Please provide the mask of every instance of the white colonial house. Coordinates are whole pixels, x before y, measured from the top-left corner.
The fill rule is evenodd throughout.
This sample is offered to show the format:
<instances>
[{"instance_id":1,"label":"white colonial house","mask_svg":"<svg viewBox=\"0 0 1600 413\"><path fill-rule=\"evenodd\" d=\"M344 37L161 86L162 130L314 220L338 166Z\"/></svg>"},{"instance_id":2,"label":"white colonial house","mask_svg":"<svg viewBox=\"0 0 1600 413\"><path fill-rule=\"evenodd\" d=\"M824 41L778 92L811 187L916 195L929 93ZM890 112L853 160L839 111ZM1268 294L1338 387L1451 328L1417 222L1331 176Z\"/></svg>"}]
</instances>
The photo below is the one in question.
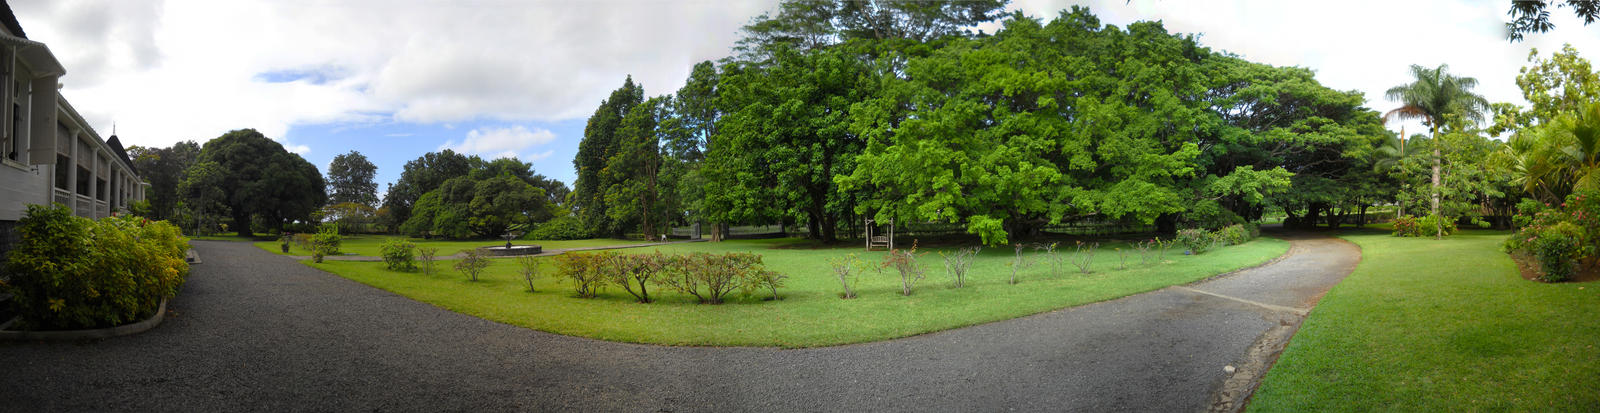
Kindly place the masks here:
<instances>
[{"instance_id":1,"label":"white colonial house","mask_svg":"<svg viewBox=\"0 0 1600 413\"><path fill-rule=\"evenodd\" d=\"M14 227L29 204L62 203L82 217L99 218L127 209L130 203L144 198L144 185L116 136L104 141L58 91L64 68L45 44L27 39L8 4L0 3L4 8L0 13L0 89L0 165L0 254L16 241Z\"/></svg>"}]
</instances>

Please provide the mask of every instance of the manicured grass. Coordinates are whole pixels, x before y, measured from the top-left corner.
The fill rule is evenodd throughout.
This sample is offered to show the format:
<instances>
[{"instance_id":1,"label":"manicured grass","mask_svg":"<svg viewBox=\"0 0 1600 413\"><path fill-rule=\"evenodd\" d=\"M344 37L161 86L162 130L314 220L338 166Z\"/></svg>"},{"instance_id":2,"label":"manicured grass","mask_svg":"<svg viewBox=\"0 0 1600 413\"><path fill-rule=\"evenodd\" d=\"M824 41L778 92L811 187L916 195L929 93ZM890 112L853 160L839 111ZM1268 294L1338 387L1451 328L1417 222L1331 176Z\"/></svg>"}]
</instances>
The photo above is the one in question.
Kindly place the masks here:
<instances>
[{"instance_id":1,"label":"manicured grass","mask_svg":"<svg viewBox=\"0 0 1600 413\"><path fill-rule=\"evenodd\" d=\"M927 266L926 277L909 297L900 295L899 276L891 270L860 274L855 299L842 300L840 283L827 266L827 260L855 252L874 264L882 261L884 251L862 252L859 247L815 248L814 244L784 240L754 240L684 244L629 250L642 253L654 248L668 253L750 251L762 254L767 267L790 276L779 300L770 301L765 291L742 297L736 292L731 302L720 305L697 305L690 296L652 289L653 304L638 304L623 290L611 286L595 299L575 299L568 280L549 277L535 279L536 292L527 292L514 260L496 260L477 283L450 269L453 262L440 262L434 275L388 271L381 263L333 262L309 265L447 309L495 321L562 334L618 341L675 345L718 345L808 347L884 340L1017 317L1129 295L1193 281L1270 260L1287 251L1287 242L1278 239L1262 239L1196 256L1185 256L1175 248L1162 264L1139 265L1137 256L1130 254L1128 269L1118 270L1116 245L1103 248L1095 257L1092 274L1082 275L1066 261L1055 276L1038 252L1027 252L1037 263L1022 273L1019 285L1008 285L1012 248L985 248L971 269L967 288L953 288L938 254L923 255L918 261ZM553 260L541 257L541 274L554 274Z\"/></svg>"},{"instance_id":2,"label":"manicured grass","mask_svg":"<svg viewBox=\"0 0 1600 413\"><path fill-rule=\"evenodd\" d=\"M518 240L513 243L517 245L540 245L544 250L636 244L649 242L640 240L602 239L552 241L538 240ZM341 252L364 256L381 256L381 244L388 239L397 237L377 235L355 235L342 237ZM503 240L452 241L411 239L419 247L437 247L439 256L448 256L465 249L505 244ZM254 243L258 247L279 255L311 256L311 252L291 243L289 253L283 254L279 241L262 241Z\"/></svg>"},{"instance_id":3,"label":"manicured grass","mask_svg":"<svg viewBox=\"0 0 1600 413\"><path fill-rule=\"evenodd\" d=\"M1600 295L1600 284L1542 284L1522 280L1509 257L1498 249L1507 232L1468 230L1440 241L1424 238L1399 238L1376 232L1356 232L1344 237L1363 247L1363 260L1354 273L1330 291L1315 308L1267 376L1249 408L1264 411L1600 411Z\"/></svg>"}]
</instances>

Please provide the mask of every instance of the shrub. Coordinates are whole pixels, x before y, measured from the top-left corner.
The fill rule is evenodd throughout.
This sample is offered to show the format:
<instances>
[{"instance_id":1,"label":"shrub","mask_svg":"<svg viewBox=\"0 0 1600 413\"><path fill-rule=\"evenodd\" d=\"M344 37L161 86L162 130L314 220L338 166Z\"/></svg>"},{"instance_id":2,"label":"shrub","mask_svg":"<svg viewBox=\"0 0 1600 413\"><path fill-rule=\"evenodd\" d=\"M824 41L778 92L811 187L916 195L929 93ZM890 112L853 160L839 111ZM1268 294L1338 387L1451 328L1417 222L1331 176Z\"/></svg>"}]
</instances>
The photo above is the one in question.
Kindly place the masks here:
<instances>
[{"instance_id":1,"label":"shrub","mask_svg":"<svg viewBox=\"0 0 1600 413\"><path fill-rule=\"evenodd\" d=\"M581 219L575 216L564 216L547 221L528 233L525 239L538 240L571 240L591 238L591 232L583 223Z\"/></svg>"},{"instance_id":2,"label":"shrub","mask_svg":"<svg viewBox=\"0 0 1600 413\"><path fill-rule=\"evenodd\" d=\"M1011 276L1009 282L1011 284L1016 284L1018 272L1032 266L1032 262L1027 261L1022 253L1024 247L1020 243L1014 245L1014 259L1012 263L1009 263L1011 268Z\"/></svg>"},{"instance_id":3,"label":"shrub","mask_svg":"<svg viewBox=\"0 0 1600 413\"><path fill-rule=\"evenodd\" d=\"M1091 265L1098 243L1084 243L1080 241L1076 243L1076 251L1072 258L1072 264L1079 269L1081 274L1088 274L1092 272Z\"/></svg>"},{"instance_id":4,"label":"shrub","mask_svg":"<svg viewBox=\"0 0 1600 413\"><path fill-rule=\"evenodd\" d=\"M1149 265L1159 261L1156 256L1157 248L1160 243L1160 239L1154 239L1150 240L1137 242L1132 246L1137 252L1141 265Z\"/></svg>"},{"instance_id":5,"label":"shrub","mask_svg":"<svg viewBox=\"0 0 1600 413\"><path fill-rule=\"evenodd\" d=\"M333 223L328 223L319 227L317 234L311 237L311 246L314 261L319 263L323 261L323 257L329 255L336 255L340 253L340 249L342 238L339 234L338 229L338 225Z\"/></svg>"},{"instance_id":6,"label":"shrub","mask_svg":"<svg viewBox=\"0 0 1600 413\"><path fill-rule=\"evenodd\" d=\"M519 267L519 271L527 285L529 292L534 292L534 278L537 277L539 268L541 265L542 261L532 255L524 255L516 258L517 263Z\"/></svg>"},{"instance_id":7,"label":"shrub","mask_svg":"<svg viewBox=\"0 0 1600 413\"><path fill-rule=\"evenodd\" d=\"M1241 224L1234 224L1222 228L1218 230L1216 235L1222 244L1227 245L1237 245L1242 244L1248 241L1252 238L1252 231Z\"/></svg>"},{"instance_id":8,"label":"shrub","mask_svg":"<svg viewBox=\"0 0 1600 413\"><path fill-rule=\"evenodd\" d=\"M1193 229L1179 230L1173 240L1187 248L1190 253L1198 255L1209 250L1214 246L1215 238L1212 233L1203 229Z\"/></svg>"},{"instance_id":9,"label":"shrub","mask_svg":"<svg viewBox=\"0 0 1600 413\"><path fill-rule=\"evenodd\" d=\"M10 253L5 266L11 277L0 285L11 294L23 328L40 330L108 327L128 323L154 314L162 299L174 297L189 271L184 258L187 242L173 225L163 221L150 221L133 216L111 217L95 221L75 216L64 206L30 205L17 228L20 241Z\"/></svg>"},{"instance_id":10,"label":"shrub","mask_svg":"<svg viewBox=\"0 0 1600 413\"><path fill-rule=\"evenodd\" d=\"M1059 270L1063 261L1062 255L1058 253L1058 243L1051 243L1047 244L1038 244L1033 248L1037 251L1043 251L1046 262L1050 265L1050 276L1059 276Z\"/></svg>"},{"instance_id":11,"label":"shrub","mask_svg":"<svg viewBox=\"0 0 1600 413\"><path fill-rule=\"evenodd\" d=\"M858 282L861 263L856 254L852 253L842 258L833 258L828 260L828 264L840 281L844 290L841 298L845 299L849 299L857 297L851 284Z\"/></svg>"},{"instance_id":12,"label":"shrub","mask_svg":"<svg viewBox=\"0 0 1600 413\"><path fill-rule=\"evenodd\" d=\"M1542 273L1541 280L1548 282L1556 282L1568 280L1575 271L1578 258L1586 255L1586 251L1582 228L1571 222L1563 221L1540 231L1536 239L1532 243L1535 255L1541 266Z\"/></svg>"},{"instance_id":13,"label":"shrub","mask_svg":"<svg viewBox=\"0 0 1600 413\"><path fill-rule=\"evenodd\" d=\"M902 295L908 296L912 294L916 283L924 278L925 267L917 261L919 254L916 253L916 245L915 242L910 250L891 250L885 257L885 261L880 265L880 270L884 268L892 268L900 275L902 286Z\"/></svg>"},{"instance_id":14,"label":"shrub","mask_svg":"<svg viewBox=\"0 0 1600 413\"><path fill-rule=\"evenodd\" d=\"M777 299L776 289L781 287L787 276L764 269L760 255L749 253L731 253L716 255L705 253L695 253L687 255L674 255L664 259L663 276L655 278L657 284L696 297L700 303L718 304L723 302L726 296L736 289L769 289Z\"/></svg>"},{"instance_id":15,"label":"shrub","mask_svg":"<svg viewBox=\"0 0 1600 413\"><path fill-rule=\"evenodd\" d=\"M617 255L611 252L581 254L577 253L560 254L554 257L559 274L572 280L578 297L585 298L594 298L604 282L604 277L600 266L612 256Z\"/></svg>"},{"instance_id":16,"label":"shrub","mask_svg":"<svg viewBox=\"0 0 1600 413\"><path fill-rule=\"evenodd\" d=\"M489 265L488 259L481 256L477 249L466 249L462 251L463 256L454 266L455 269L468 276L470 281L476 282L483 269Z\"/></svg>"},{"instance_id":17,"label":"shrub","mask_svg":"<svg viewBox=\"0 0 1600 413\"><path fill-rule=\"evenodd\" d=\"M966 247L958 250L951 254L939 253L944 261L947 272L953 279L954 287L959 288L964 287L966 275L975 258L981 250L981 247Z\"/></svg>"},{"instance_id":18,"label":"shrub","mask_svg":"<svg viewBox=\"0 0 1600 413\"><path fill-rule=\"evenodd\" d=\"M381 246L381 253L386 266L390 270L403 271L411 271L416 269L415 260L415 252L416 248L415 244L408 240L396 238L392 238L385 241Z\"/></svg>"},{"instance_id":19,"label":"shrub","mask_svg":"<svg viewBox=\"0 0 1600 413\"><path fill-rule=\"evenodd\" d=\"M599 263L599 271L604 278L613 284L621 286L640 303L647 303L652 302L648 294L647 286L651 278L662 271L667 262L666 258L657 251L653 254L641 254L609 255Z\"/></svg>"},{"instance_id":20,"label":"shrub","mask_svg":"<svg viewBox=\"0 0 1600 413\"><path fill-rule=\"evenodd\" d=\"M1435 214L1423 217L1416 217L1404 216L1393 220L1394 236L1403 237L1433 237L1440 231L1436 226L1436 222L1442 222L1442 229L1443 235L1450 235L1457 230L1455 220L1441 217Z\"/></svg>"},{"instance_id":21,"label":"shrub","mask_svg":"<svg viewBox=\"0 0 1600 413\"><path fill-rule=\"evenodd\" d=\"M434 267L436 260L437 247L419 247L417 249L419 257L422 262L422 269L424 274L429 276L433 275Z\"/></svg>"}]
</instances>

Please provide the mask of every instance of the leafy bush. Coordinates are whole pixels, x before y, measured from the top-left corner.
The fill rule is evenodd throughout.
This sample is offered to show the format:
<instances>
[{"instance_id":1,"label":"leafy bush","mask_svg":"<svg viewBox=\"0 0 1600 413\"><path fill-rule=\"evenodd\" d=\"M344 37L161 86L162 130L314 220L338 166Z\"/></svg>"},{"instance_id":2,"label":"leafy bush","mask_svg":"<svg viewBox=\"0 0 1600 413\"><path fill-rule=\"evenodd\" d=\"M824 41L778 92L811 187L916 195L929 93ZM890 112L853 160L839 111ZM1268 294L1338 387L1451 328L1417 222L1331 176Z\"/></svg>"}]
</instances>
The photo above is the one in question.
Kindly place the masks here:
<instances>
[{"instance_id":1,"label":"leafy bush","mask_svg":"<svg viewBox=\"0 0 1600 413\"><path fill-rule=\"evenodd\" d=\"M585 298L593 298L606 280L601 268L605 261L616 255L612 252L600 252L598 253L568 253L555 256L556 265L560 274L572 280L578 297Z\"/></svg>"},{"instance_id":2,"label":"leafy bush","mask_svg":"<svg viewBox=\"0 0 1600 413\"><path fill-rule=\"evenodd\" d=\"M1450 235L1458 230L1455 220L1441 217L1437 215L1430 215L1421 218L1405 216L1393 220L1394 236L1403 237L1434 237L1440 230L1436 227L1436 222L1442 222L1442 229L1443 235Z\"/></svg>"},{"instance_id":3,"label":"leafy bush","mask_svg":"<svg viewBox=\"0 0 1600 413\"><path fill-rule=\"evenodd\" d=\"M341 245L342 239L338 231L338 225L333 223L328 223L320 226L316 235L312 236L310 243L314 261L319 263L323 261L324 256L339 254Z\"/></svg>"},{"instance_id":4,"label":"leafy bush","mask_svg":"<svg viewBox=\"0 0 1600 413\"><path fill-rule=\"evenodd\" d=\"M1217 231L1217 237L1223 245L1239 245L1249 241L1253 238L1252 231L1241 224L1234 224L1222 228Z\"/></svg>"},{"instance_id":5,"label":"leafy bush","mask_svg":"<svg viewBox=\"0 0 1600 413\"><path fill-rule=\"evenodd\" d=\"M1187 248L1190 253L1198 255L1212 249L1216 243L1216 238L1213 233L1202 229L1194 228L1196 229L1187 229L1178 231L1174 239L1178 243Z\"/></svg>"},{"instance_id":6,"label":"leafy bush","mask_svg":"<svg viewBox=\"0 0 1600 413\"><path fill-rule=\"evenodd\" d=\"M381 254L388 270L407 271L411 271L416 269L415 260L416 245L407 239L392 238L385 241L381 246Z\"/></svg>"},{"instance_id":7,"label":"leafy bush","mask_svg":"<svg viewBox=\"0 0 1600 413\"><path fill-rule=\"evenodd\" d=\"M48 207L30 204L17 229L21 240L10 253L5 266L11 278L0 283L0 287L11 294L23 328L40 330L108 327L132 322L154 314L161 300L175 296L190 269L184 259L187 243L176 227L164 221L150 221L132 216L110 217L96 221L74 216L69 209L58 204Z\"/></svg>"},{"instance_id":8,"label":"leafy bush","mask_svg":"<svg viewBox=\"0 0 1600 413\"><path fill-rule=\"evenodd\" d=\"M454 266L455 269L468 276L470 281L476 282L483 269L489 265L488 259L481 256L477 249L466 249L462 251L463 257Z\"/></svg>"},{"instance_id":9,"label":"leafy bush","mask_svg":"<svg viewBox=\"0 0 1600 413\"><path fill-rule=\"evenodd\" d=\"M647 287L651 278L660 273L668 261L659 251L653 254L637 254L611 255L601 262L600 271L605 279L614 284L621 286L640 303L651 303Z\"/></svg>"},{"instance_id":10,"label":"leafy bush","mask_svg":"<svg viewBox=\"0 0 1600 413\"><path fill-rule=\"evenodd\" d=\"M584 226L582 220L575 216L563 216L541 224L528 234L525 238L533 240L571 240L591 238L591 233L588 228Z\"/></svg>"},{"instance_id":11,"label":"leafy bush","mask_svg":"<svg viewBox=\"0 0 1600 413\"><path fill-rule=\"evenodd\" d=\"M1578 258L1587 255L1582 228L1570 221L1563 221L1540 231L1537 237L1532 243L1535 255L1541 266L1542 273L1541 280L1548 282L1556 282L1568 280L1575 271Z\"/></svg>"}]
</instances>

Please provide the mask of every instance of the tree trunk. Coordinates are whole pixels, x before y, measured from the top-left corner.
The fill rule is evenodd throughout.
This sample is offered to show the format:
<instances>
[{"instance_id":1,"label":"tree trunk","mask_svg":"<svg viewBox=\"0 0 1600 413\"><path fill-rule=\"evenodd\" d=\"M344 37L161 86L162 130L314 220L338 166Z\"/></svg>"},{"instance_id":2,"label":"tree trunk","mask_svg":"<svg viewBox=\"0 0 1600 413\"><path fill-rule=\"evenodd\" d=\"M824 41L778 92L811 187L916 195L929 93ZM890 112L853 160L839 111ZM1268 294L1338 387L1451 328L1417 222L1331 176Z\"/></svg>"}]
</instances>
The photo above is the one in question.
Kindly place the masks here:
<instances>
[{"instance_id":1,"label":"tree trunk","mask_svg":"<svg viewBox=\"0 0 1600 413\"><path fill-rule=\"evenodd\" d=\"M1437 137L1437 126L1434 126L1431 131L1433 138L1433 153L1434 157L1433 161L1431 183L1432 187L1431 194L1431 215L1435 216L1436 230L1436 240L1442 239L1442 218L1439 214L1441 175L1441 163L1442 165L1441 153Z\"/></svg>"},{"instance_id":2,"label":"tree trunk","mask_svg":"<svg viewBox=\"0 0 1600 413\"><path fill-rule=\"evenodd\" d=\"M1363 228L1366 223L1366 213L1369 206L1367 205L1360 205L1358 214L1356 226L1358 228Z\"/></svg>"}]
</instances>

